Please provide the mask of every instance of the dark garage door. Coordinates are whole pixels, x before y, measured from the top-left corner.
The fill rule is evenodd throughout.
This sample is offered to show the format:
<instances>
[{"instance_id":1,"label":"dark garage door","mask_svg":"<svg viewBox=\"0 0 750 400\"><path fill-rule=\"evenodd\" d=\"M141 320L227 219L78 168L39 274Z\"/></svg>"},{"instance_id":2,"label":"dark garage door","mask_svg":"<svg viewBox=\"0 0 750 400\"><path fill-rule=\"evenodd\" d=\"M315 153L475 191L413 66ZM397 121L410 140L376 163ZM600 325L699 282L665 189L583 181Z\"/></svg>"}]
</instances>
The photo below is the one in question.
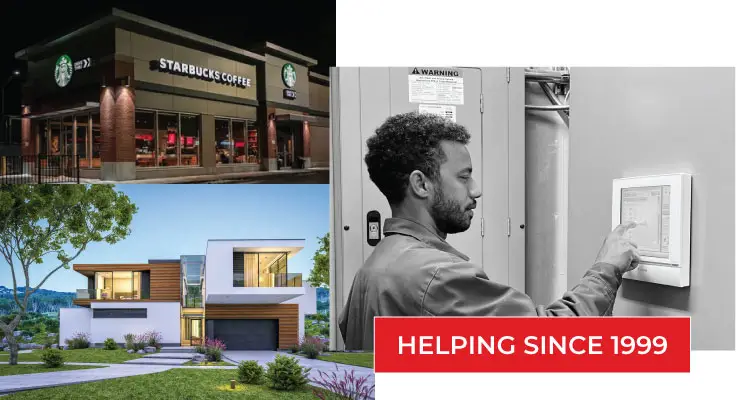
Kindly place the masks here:
<instances>
[{"instance_id":1,"label":"dark garage door","mask_svg":"<svg viewBox=\"0 0 750 400\"><path fill-rule=\"evenodd\" d=\"M228 350L278 350L278 320L252 319L227 319L225 320L207 320L206 325L207 335L209 338L220 339L224 342Z\"/></svg>"}]
</instances>

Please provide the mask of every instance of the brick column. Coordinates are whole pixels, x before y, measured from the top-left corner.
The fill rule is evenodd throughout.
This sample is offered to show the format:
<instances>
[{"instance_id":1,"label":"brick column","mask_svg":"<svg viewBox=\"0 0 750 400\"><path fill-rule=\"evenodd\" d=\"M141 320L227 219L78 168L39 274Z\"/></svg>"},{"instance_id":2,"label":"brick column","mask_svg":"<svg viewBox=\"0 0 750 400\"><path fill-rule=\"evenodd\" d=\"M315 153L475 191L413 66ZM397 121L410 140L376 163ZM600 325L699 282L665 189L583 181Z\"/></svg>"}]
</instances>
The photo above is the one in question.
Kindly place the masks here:
<instances>
[{"instance_id":1,"label":"brick column","mask_svg":"<svg viewBox=\"0 0 750 400\"><path fill-rule=\"evenodd\" d=\"M303 122L302 136L303 148L303 152L304 168L311 168L311 134L308 120Z\"/></svg>"},{"instance_id":2,"label":"brick column","mask_svg":"<svg viewBox=\"0 0 750 400\"><path fill-rule=\"evenodd\" d=\"M136 176L135 161L135 94L131 88L120 86L102 88L100 98L101 149L101 179L111 181L135 180Z\"/></svg>"},{"instance_id":3,"label":"brick column","mask_svg":"<svg viewBox=\"0 0 750 400\"><path fill-rule=\"evenodd\" d=\"M266 156L263 161L264 169L269 170L277 170L278 168L276 157L277 156L276 131L275 121L267 118L267 140L266 145L268 150Z\"/></svg>"},{"instance_id":4,"label":"brick column","mask_svg":"<svg viewBox=\"0 0 750 400\"><path fill-rule=\"evenodd\" d=\"M21 122L21 153L24 158L23 171L25 174L29 174L33 172L36 164L35 156L37 155L36 148L36 136L32 131L31 120L27 117L22 117ZM25 116L29 114L30 110L28 106L24 106L21 111L21 115Z\"/></svg>"}]
</instances>

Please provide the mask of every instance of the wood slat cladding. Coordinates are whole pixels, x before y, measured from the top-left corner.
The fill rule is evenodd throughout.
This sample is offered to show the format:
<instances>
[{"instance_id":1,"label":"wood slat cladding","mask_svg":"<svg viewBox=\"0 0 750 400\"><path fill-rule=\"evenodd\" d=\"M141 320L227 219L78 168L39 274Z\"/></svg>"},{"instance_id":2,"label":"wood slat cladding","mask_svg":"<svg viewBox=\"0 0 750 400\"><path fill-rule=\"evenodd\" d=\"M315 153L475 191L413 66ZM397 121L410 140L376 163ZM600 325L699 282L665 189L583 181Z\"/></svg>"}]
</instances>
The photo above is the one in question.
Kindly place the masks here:
<instances>
[{"instance_id":1,"label":"wood slat cladding","mask_svg":"<svg viewBox=\"0 0 750 400\"><path fill-rule=\"evenodd\" d=\"M206 304L205 319L279 319L279 347L282 349L287 349L298 342L299 322L299 309L298 304Z\"/></svg>"},{"instance_id":2,"label":"wood slat cladding","mask_svg":"<svg viewBox=\"0 0 750 400\"><path fill-rule=\"evenodd\" d=\"M166 264L124 264L112 265L106 264L100 265L96 264L74 265L73 269L78 272L91 277L96 272L125 271L150 271L150 298L139 300L121 300L125 301L180 301L180 264L176 263ZM75 299L73 304L87 306L93 301L112 301L110 300Z\"/></svg>"}]
</instances>

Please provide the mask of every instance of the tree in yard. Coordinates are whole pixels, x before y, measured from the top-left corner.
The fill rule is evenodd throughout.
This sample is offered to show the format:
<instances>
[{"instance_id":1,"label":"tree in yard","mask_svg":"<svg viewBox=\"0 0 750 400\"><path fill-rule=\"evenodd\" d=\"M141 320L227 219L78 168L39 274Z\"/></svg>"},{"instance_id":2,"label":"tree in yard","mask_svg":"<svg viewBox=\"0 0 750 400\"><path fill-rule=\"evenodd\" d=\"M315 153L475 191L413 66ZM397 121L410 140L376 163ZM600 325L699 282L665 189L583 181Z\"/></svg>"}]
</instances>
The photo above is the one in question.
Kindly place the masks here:
<instances>
[{"instance_id":1,"label":"tree in yard","mask_svg":"<svg viewBox=\"0 0 750 400\"><path fill-rule=\"evenodd\" d=\"M310 273L308 281L312 287L328 287L329 283L329 257L330 237L330 233L326 233L324 237L318 239L320 246L316 251L313 257L314 265Z\"/></svg>"},{"instance_id":2,"label":"tree in yard","mask_svg":"<svg viewBox=\"0 0 750 400\"><path fill-rule=\"evenodd\" d=\"M18 345L13 333L28 311L29 297L36 291L56 272L62 268L69 269L71 264L91 243L104 242L111 245L122 240L130 234L130 225L137 208L124 193L116 192L113 185L1 185L0 190L0 253L10 268L13 282L13 299L18 308L18 312L9 323L0 319L0 328L4 333L10 347L10 365L17 364ZM30 286L30 267L43 263L43 257L54 254L59 264L52 268L36 286ZM20 295L18 282L22 278L26 282ZM16 273L16 265L20 265L23 277ZM66 249L72 250L70 255Z\"/></svg>"}]
</instances>

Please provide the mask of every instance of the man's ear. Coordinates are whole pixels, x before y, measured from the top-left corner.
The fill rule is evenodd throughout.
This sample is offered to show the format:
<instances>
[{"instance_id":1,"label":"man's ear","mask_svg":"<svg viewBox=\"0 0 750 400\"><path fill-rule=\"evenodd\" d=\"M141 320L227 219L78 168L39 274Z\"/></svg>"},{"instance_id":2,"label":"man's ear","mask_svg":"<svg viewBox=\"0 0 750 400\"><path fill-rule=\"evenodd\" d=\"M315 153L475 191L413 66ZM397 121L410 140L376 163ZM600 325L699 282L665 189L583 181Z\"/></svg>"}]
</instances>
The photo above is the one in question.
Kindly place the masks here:
<instances>
[{"instance_id":1,"label":"man's ear","mask_svg":"<svg viewBox=\"0 0 750 400\"><path fill-rule=\"evenodd\" d=\"M409 176L409 189L417 198L424 199L428 197L432 189L432 182L426 177L424 173L418 170L414 170Z\"/></svg>"}]
</instances>

